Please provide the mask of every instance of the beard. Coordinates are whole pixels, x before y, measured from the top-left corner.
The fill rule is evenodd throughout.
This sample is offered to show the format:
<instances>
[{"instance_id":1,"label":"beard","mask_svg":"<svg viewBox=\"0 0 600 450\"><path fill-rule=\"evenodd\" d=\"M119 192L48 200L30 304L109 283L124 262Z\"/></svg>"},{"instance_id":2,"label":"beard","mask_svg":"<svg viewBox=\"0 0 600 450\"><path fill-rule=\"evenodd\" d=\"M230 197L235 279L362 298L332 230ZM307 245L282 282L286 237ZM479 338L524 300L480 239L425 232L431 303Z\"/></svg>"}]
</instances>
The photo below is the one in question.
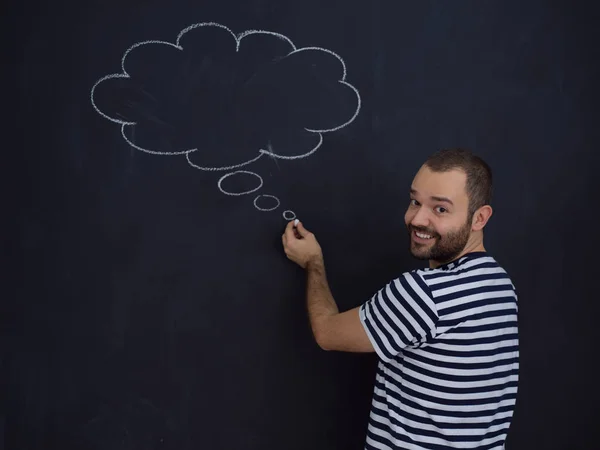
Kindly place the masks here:
<instances>
[{"instance_id":1,"label":"beard","mask_svg":"<svg viewBox=\"0 0 600 450\"><path fill-rule=\"evenodd\" d=\"M467 222L457 230L450 231L446 235L442 236L431 229L424 227L414 226L409 224L407 228L410 236L410 252L416 258L422 260L432 260L442 264L455 260L463 250L468 242L470 235L470 231L471 225L469 219ZM412 238L412 231L421 232L432 236L433 244L425 244L415 243Z\"/></svg>"}]
</instances>

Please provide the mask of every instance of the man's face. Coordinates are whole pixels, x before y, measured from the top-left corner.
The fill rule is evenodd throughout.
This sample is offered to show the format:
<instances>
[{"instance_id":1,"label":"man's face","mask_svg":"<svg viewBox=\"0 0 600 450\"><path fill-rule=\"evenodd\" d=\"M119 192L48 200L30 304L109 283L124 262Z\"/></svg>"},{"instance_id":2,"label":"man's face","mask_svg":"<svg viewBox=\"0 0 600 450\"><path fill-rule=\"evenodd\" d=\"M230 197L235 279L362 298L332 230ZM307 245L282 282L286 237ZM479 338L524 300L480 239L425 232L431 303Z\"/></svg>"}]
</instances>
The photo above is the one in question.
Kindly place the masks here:
<instances>
[{"instance_id":1,"label":"man's face","mask_svg":"<svg viewBox=\"0 0 600 450\"><path fill-rule=\"evenodd\" d=\"M416 175L411 186L410 197L410 203L405 215L405 222L410 235L410 250L413 256L419 259L427 259L442 264L456 259L464 249L471 235L471 219L468 214L469 201L466 191L466 175L463 171L455 170L444 172L433 172L427 166L423 166Z\"/></svg>"}]
</instances>

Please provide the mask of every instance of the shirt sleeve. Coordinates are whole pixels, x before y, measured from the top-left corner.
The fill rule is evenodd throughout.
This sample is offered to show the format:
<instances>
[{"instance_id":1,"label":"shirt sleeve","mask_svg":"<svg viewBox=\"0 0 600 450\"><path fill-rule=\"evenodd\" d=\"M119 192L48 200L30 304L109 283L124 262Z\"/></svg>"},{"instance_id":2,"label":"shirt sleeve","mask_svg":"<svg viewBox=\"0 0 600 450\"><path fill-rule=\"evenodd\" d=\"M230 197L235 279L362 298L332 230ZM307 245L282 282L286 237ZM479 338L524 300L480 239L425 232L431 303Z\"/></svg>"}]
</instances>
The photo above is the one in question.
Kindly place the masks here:
<instances>
[{"instance_id":1,"label":"shirt sleeve","mask_svg":"<svg viewBox=\"0 0 600 450\"><path fill-rule=\"evenodd\" d=\"M438 320L437 309L429 287L418 271L410 271L391 281L382 288L369 300L361 305L359 311L360 319L379 357L387 362L393 359L405 348L418 346L434 336Z\"/></svg>"}]
</instances>

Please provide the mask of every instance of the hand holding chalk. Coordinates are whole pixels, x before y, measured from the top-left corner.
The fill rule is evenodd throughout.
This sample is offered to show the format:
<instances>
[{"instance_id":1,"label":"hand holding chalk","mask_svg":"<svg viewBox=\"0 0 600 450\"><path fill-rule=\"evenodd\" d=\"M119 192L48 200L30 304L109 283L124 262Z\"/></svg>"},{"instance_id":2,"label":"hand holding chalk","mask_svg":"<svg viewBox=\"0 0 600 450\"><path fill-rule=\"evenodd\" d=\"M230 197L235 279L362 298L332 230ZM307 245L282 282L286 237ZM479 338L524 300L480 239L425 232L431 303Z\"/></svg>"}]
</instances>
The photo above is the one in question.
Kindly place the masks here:
<instances>
[{"instance_id":1,"label":"hand holding chalk","mask_svg":"<svg viewBox=\"0 0 600 450\"><path fill-rule=\"evenodd\" d=\"M302 238L302 237L298 231L297 228L297 224L298 226L299 220L297 219L295 219L293 223L294 223L294 233L295 235L298 239Z\"/></svg>"},{"instance_id":2,"label":"hand holding chalk","mask_svg":"<svg viewBox=\"0 0 600 450\"><path fill-rule=\"evenodd\" d=\"M309 263L314 263L322 262L323 257L321 248L314 234L307 230L298 219L289 222L282 237L282 241L285 253L288 258L305 269Z\"/></svg>"}]
</instances>

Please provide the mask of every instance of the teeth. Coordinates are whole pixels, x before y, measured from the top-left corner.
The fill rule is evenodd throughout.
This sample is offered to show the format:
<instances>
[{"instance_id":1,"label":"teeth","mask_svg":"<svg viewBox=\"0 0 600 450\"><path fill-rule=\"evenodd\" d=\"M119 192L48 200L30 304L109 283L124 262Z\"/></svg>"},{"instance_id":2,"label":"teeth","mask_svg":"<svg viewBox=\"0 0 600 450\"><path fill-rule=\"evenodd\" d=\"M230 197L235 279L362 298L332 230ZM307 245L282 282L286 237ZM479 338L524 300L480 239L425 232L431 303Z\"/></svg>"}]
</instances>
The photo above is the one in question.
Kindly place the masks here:
<instances>
[{"instance_id":1,"label":"teeth","mask_svg":"<svg viewBox=\"0 0 600 450\"><path fill-rule=\"evenodd\" d=\"M416 234L419 238L428 239L432 237L432 236L424 234L417 232L416 233Z\"/></svg>"}]
</instances>

